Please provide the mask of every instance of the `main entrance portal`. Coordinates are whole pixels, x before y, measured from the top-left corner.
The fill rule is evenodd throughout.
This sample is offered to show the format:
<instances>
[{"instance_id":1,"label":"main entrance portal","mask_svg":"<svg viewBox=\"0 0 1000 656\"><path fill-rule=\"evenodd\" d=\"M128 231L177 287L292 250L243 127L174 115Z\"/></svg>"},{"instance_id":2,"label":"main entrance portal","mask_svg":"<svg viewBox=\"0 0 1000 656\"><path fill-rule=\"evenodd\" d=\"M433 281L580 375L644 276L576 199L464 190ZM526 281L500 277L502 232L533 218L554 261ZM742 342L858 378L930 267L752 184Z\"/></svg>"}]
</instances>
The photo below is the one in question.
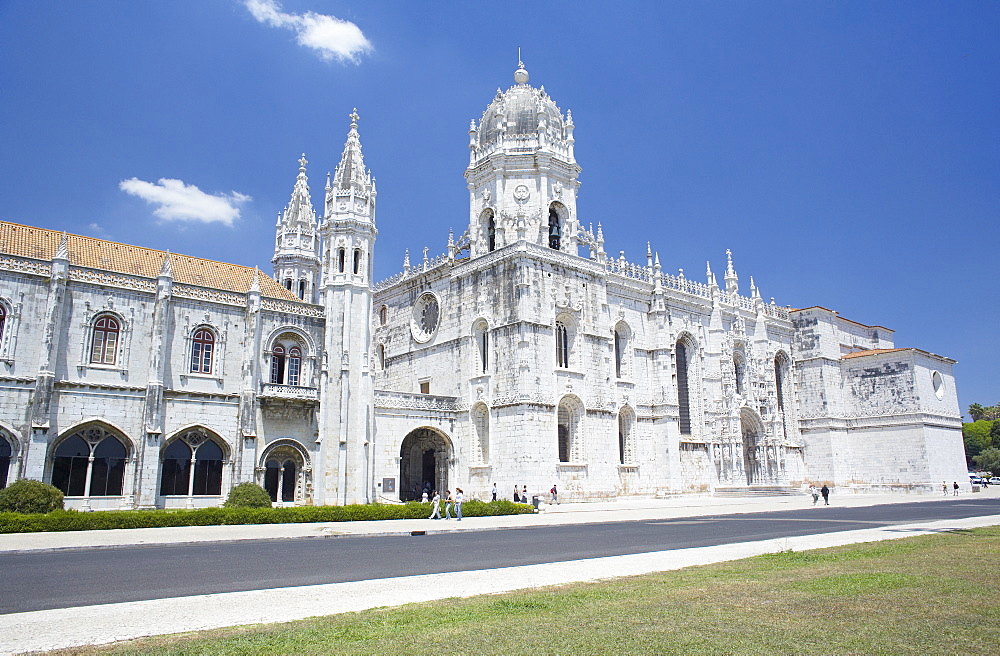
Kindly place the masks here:
<instances>
[{"instance_id":1,"label":"main entrance portal","mask_svg":"<svg viewBox=\"0 0 1000 656\"><path fill-rule=\"evenodd\" d=\"M443 495L448 486L448 467L451 451L449 440L442 434L431 428L419 428L409 433L403 440L400 453L400 480L399 495L401 500L420 499L422 491L426 490L430 496L433 490L438 490Z\"/></svg>"}]
</instances>

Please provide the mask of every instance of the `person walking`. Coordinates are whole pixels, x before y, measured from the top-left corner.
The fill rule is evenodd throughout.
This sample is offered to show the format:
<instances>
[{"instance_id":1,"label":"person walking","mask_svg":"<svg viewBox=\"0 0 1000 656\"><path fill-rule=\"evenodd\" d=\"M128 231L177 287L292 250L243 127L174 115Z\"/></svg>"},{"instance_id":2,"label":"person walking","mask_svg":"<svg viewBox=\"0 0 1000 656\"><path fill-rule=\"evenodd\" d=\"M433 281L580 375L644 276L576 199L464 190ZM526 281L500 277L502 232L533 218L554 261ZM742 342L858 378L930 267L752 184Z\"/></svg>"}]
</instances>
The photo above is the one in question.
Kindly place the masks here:
<instances>
[{"instance_id":1,"label":"person walking","mask_svg":"<svg viewBox=\"0 0 1000 656\"><path fill-rule=\"evenodd\" d=\"M432 506L432 513L428 519L440 519L440 494L435 490L433 491Z\"/></svg>"},{"instance_id":2,"label":"person walking","mask_svg":"<svg viewBox=\"0 0 1000 656\"><path fill-rule=\"evenodd\" d=\"M959 485L956 480L956 482L953 482L953 484L954 496L958 496L959 492Z\"/></svg>"},{"instance_id":3,"label":"person walking","mask_svg":"<svg viewBox=\"0 0 1000 656\"><path fill-rule=\"evenodd\" d=\"M498 493L498 489L496 483L493 484L492 493L492 501L496 501L497 499Z\"/></svg>"},{"instance_id":4,"label":"person walking","mask_svg":"<svg viewBox=\"0 0 1000 656\"><path fill-rule=\"evenodd\" d=\"M526 486L525 484L522 488L522 503L526 503L525 504L529 503L528 491Z\"/></svg>"},{"instance_id":5,"label":"person walking","mask_svg":"<svg viewBox=\"0 0 1000 656\"><path fill-rule=\"evenodd\" d=\"M445 519L452 519L451 510L454 504L454 498L450 490L446 490Z\"/></svg>"},{"instance_id":6,"label":"person walking","mask_svg":"<svg viewBox=\"0 0 1000 656\"><path fill-rule=\"evenodd\" d=\"M817 503L819 498L819 491L814 485L810 485L809 490L813 499L813 503L814 507Z\"/></svg>"},{"instance_id":7,"label":"person walking","mask_svg":"<svg viewBox=\"0 0 1000 656\"><path fill-rule=\"evenodd\" d=\"M946 481L943 481L942 485L943 491L944 496L948 496L948 485Z\"/></svg>"},{"instance_id":8,"label":"person walking","mask_svg":"<svg viewBox=\"0 0 1000 656\"><path fill-rule=\"evenodd\" d=\"M558 499L557 486L555 485L554 484L550 491L551 498L551 502L554 504L558 503Z\"/></svg>"},{"instance_id":9,"label":"person walking","mask_svg":"<svg viewBox=\"0 0 1000 656\"><path fill-rule=\"evenodd\" d=\"M462 488L456 488L455 507L457 521L462 521L462 506L464 499L464 494Z\"/></svg>"},{"instance_id":10,"label":"person walking","mask_svg":"<svg viewBox=\"0 0 1000 656\"><path fill-rule=\"evenodd\" d=\"M822 496L824 500L825 505L829 505L829 498L830 490L825 483L820 490Z\"/></svg>"},{"instance_id":11,"label":"person walking","mask_svg":"<svg viewBox=\"0 0 1000 656\"><path fill-rule=\"evenodd\" d=\"M521 500L519 494L519 489L517 485L515 485L514 488L513 499L514 503L519 503Z\"/></svg>"}]
</instances>

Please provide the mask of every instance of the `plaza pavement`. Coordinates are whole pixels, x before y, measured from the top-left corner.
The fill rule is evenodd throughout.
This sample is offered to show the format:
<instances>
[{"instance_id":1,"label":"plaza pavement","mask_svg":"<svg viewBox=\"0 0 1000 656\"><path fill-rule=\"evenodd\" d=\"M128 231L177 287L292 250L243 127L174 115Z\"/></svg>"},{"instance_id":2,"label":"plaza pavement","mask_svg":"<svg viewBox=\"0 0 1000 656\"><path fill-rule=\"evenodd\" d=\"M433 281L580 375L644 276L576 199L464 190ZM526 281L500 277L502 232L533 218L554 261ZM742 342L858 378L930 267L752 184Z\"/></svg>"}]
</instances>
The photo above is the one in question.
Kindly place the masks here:
<instances>
[{"instance_id":1,"label":"plaza pavement","mask_svg":"<svg viewBox=\"0 0 1000 656\"><path fill-rule=\"evenodd\" d=\"M440 599L506 592L514 590L651 573L787 550L802 550L903 537L941 531L1000 524L1000 515L967 519L938 521L732 544L493 569L152 600L0 615L0 653L7 654L113 642L138 637L250 624L276 622ZM410 534L414 531L434 532L489 530L570 524L649 520L800 509L812 506L811 496L785 496L737 498L690 497L595 503L568 503L547 507L539 514L495 517L466 517L462 522L430 519L338 523L166 528L0 535L0 554L22 551L239 540ZM916 501L933 502L947 498L942 495L831 495L831 507L855 507ZM1000 490L991 487L975 496L1000 496Z\"/></svg>"}]
</instances>

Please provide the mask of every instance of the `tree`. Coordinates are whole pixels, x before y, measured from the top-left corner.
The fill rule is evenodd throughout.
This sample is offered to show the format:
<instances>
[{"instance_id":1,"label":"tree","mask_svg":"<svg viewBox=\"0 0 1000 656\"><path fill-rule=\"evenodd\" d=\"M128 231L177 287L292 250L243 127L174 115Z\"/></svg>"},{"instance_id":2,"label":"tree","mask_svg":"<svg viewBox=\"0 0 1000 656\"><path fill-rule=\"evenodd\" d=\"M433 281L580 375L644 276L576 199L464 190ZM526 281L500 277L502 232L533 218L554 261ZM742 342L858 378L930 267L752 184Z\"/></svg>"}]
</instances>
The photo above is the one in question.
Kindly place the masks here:
<instances>
[{"instance_id":1,"label":"tree","mask_svg":"<svg viewBox=\"0 0 1000 656\"><path fill-rule=\"evenodd\" d=\"M985 414L985 408L977 403L972 403L968 409L968 413L973 422L976 422L984 418Z\"/></svg>"},{"instance_id":2,"label":"tree","mask_svg":"<svg viewBox=\"0 0 1000 656\"><path fill-rule=\"evenodd\" d=\"M974 457L979 455L983 450L993 447L991 431L995 422L980 420L972 423L964 423L962 428L967 464L971 464Z\"/></svg>"},{"instance_id":3,"label":"tree","mask_svg":"<svg viewBox=\"0 0 1000 656\"><path fill-rule=\"evenodd\" d=\"M984 450L978 455L972 458L973 463L981 470L985 471L989 471L993 473L1000 473L1000 449L991 447Z\"/></svg>"},{"instance_id":4,"label":"tree","mask_svg":"<svg viewBox=\"0 0 1000 656\"><path fill-rule=\"evenodd\" d=\"M1000 449L1000 421L994 421L990 429L989 433L991 440L991 446L994 448Z\"/></svg>"}]
</instances>

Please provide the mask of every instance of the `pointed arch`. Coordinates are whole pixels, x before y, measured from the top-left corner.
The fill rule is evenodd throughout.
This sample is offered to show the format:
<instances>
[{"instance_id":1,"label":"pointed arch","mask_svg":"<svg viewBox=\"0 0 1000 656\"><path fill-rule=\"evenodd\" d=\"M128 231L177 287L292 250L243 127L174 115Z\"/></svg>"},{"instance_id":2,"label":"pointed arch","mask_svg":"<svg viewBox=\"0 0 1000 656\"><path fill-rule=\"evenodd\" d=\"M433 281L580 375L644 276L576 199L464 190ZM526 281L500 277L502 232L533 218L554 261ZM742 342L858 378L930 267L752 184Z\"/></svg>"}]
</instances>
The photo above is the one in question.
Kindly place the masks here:
<instances>
[{"instance_id":1,"label":"pointed arch","mask_svg":"<svg viewBox=\"0 0 1000 656\"><path fill-rule=\"evenodd\" d=\"M557 437L558 461L566 463L579 461L583 453L583 423L585 412L583 402L576 395L567 395L561 398L557 407Z\"/></svg>"},{"instance_id":2,"label":"pointed arch","mask_svg":"<svg viewBox=\"0 0 1000 656\"><path fill-rule=\"evenodd\" d=\"M767 461L764 449L763 439L765 434L764 424L759 415L752 409L744 406L740 411L740 428L743 446L744 468L748 485L764 482L766 474L765 470Z\"/></svg>"},{"instance_id":3,"label":"pointed arch","mask_svg":"<svg viewBox=\"0 0 1000 656\"><path fill-rule=\"evenodd\" d=\"M472 331L475 347L477 367L477 374L482 373L488 373L490 366L490 335L489 324L485 318L479 318L474 322Z\"/></svg>"},{"instance_id":4,"label":"pointed arch","mask_svg":"<svg viewBox=\"0 0 1000 656\"><path fill-rule=\"evenodd\" d=\"M476 463L482 465L489 464L490 423L490 413L489 408L484 402L478 402L472 407L471 414L475 438L473 450L473 458Z\"/></svg>"},{"instance_id":5,"label":"pointed arch","mask_svg":"<svg viewBox=\"0 0 1000 656\"><path fill-rule=\"evenodd\" d=\"M446 434L434 427L424 426L411 430L404 438L400 447L400 481L399 492L401 500L406 500L417 489L417 499L421 490L427 490L429 494L434 490L442 492L448 488L450 465L454 450L451 440Z\"/></svg>"},{"instance_id":6,"label":"pointed arch","mask_svg":"<svg viewBox=\"0 0 1000 656\"><path fill-rule=\"evenodd\" d=\"M308 451L300 442L292 438L280 438L268 444L263 451L259 460L258 471L258 481L271 497L272 502L293 503L309 503L312 499L312 466Z\"/></svg>"},{"instance_id":7,"label":"pointed arch","mask_svg":"<svg viewBox=\"0 0 1000 656\"><path fill-rule=\"evenodd\" d=\"M132 455L132 442L109 424L101 421L92 421L65 431L49 448L50 483L68 497L86 497L123 496L126 467Z\"/></svg>"},{"instance_id":8,"label":"pointed arch","mask_svg":"<svg viewBox=\"0 0 1000 656\"><path fill-rule=\"evenodd\" d=\"M624 320L620 320L614 327L613 336L613 349L615 372L616 378L628 378L631 374L631 360L630 356L632 337L632 332L630 326Z\"/></svg>"},{"instance_id":9,"label":"pointed arch","mask_svg":"<svg viewBox=\"0 0 1000 656\"><path fill-rule=\"evenodd\" d=\"M692 408L692 377L697 349L697 344L693 336L684 330L678 337L675 343L675 379L678 397L678 422L681 435L693 435Z\"/></svg>"},{"instance_id":10,"label":"pointed arch","mask_svg":"<svg viewBox=\"0 0 1000 656\"><path fill-rule=\"evenodd\" d=\"M496 226L495 213L492 208L486 208L481 213L479 219L479 228L484 240L486 248L486 252L493 252L498 246L496 239Z\"/></svg>"},{"instance_id":11,"label":"pointed arch","mask_svg":"<svg viewBox=\"0 0 1000 656\"><path fill-rule=\"evenodd\" d=\"M548 239L547 244L549 248L556 250L561 250L563 237L565 232L569 215L568 209L560 202L557 201L550 203L548 213Z\"/></svg>"},{"instance_id":12,"label":"pointed arch","mask_svg":"<svg viewBox=\"0 0 1000 656\"><path fill-rule=\"evenodd\" d=\"M227 443L215 432L201 425L196 425L177 432L165 442L161 449L160 457L161 463L160 496L220 496L222 492L222 483L224 466L229 460L230 451Z\"/></svg>"},{"instance_id":13,"label":"pointed arch","mask_svg":"<svg viewBox=\"0 0 1000 656\"><path fill-rule=\"evenodd\" d=\"M619 463L625 465L635 463L635 439L636 417L635 411L629 406L625 405L620 409L618 417L618 429Z\"/></svg>"}]
</instances>

